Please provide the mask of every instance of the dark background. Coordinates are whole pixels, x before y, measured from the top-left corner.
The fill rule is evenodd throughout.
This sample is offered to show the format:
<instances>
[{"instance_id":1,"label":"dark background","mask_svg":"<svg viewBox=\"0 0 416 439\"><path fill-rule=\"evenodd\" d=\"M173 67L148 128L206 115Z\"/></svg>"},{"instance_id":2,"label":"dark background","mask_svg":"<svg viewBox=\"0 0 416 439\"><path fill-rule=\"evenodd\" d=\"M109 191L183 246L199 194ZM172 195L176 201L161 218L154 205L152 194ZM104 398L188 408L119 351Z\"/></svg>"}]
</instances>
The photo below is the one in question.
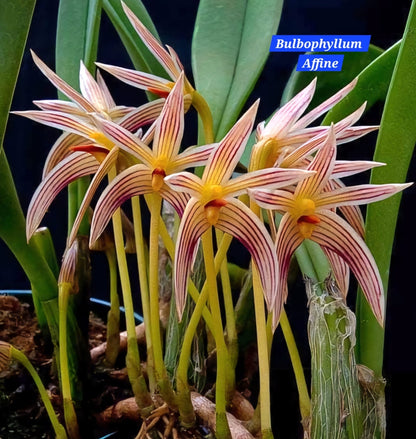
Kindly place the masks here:
<instances>
[{"instance_id":1,"label":"dark background","mask_svg":"<svg viewBox=\"0 0 416 439\"><path fill-rule=\"evenodd\" d=\"M415 247L414 218L415 189L411 188L404 193L392 261L386 324L385 366L384 374L387 379L388 437L394 439L402 432L410 433L416 405L412 397L416 389L415 325L416 319L413 272L415 268L415 259L412 252ZM401 38L411 1L365 1L297 0L286 1L279 30L280 34L371 34L371 43L385 49ZM59 134L57 130L11 115L5 141L5 150L13 172L24 212L36 187L40 181L43 163L49 149ZM158 29L162 41L176 49L184 65L189 78L191 72L190 58L192 32L198 1L169 1L144 1ZM260 96L261 102L257 121L263 120L278 106L284 86L296 62L298 54L288 53L272 53L249 102ZM29 37L28 45L50 66L54 68L54 48L57 2L38 0ZM37 69L26 50L12 108L14 110L34 109L31 100L57 97L55 90ZM98 61L128 67L132 66L109 21L103 19ZM0 241L0 259L2 266L0 273L0 288L26 289L30 287L21 269L5 245ZM53 204L43 223L49 227L55 239L58 258L62 255L66 225L66 194L61 194ZM291 391L292 378L285 348L276 348L271 366L276 377L272 394ZM300 344L306 344L306 303L303 291L290 295L288 306ZM138 105L143 102L143 93L105 75L116 102L128 105ZM279 418L286 418L292 423L291 428L296 430L297 420L289 418L297 402L288 399L283 402L276 399L277 437L292 437L283 427L279 427ZM376 134L367 136L365 141L348 149L353 158L371 158L376 138ZM101 256L93 255L93 270L103 278ZM362 123L376 123L380 120L381 108L373 111ZM102 282L93 285L93 295L107 299ZM415 181L415 167L413 162L407 181Z\"/></svg>"}]
</instances>

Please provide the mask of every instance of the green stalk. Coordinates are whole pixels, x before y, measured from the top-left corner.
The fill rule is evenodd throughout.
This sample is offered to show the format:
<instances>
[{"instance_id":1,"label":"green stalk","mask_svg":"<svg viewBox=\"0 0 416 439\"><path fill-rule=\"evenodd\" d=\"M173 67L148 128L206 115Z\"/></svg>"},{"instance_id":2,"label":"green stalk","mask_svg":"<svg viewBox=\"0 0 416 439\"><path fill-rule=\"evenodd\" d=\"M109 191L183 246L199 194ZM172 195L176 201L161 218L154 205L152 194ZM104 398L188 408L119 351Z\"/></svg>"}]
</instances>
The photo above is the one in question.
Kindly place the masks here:
<instances>
[{"instance_id":1,"label":"green stalk","mask_svg":"<svg viewBox=\"0 0 416 439\"><path fill-rule=\"evenodd\" d=\"M203 97L198 91L194 90L192 94L192 104L198 113L200 120L202 124L204 135L204 143L209 144L214 142L213 124L213 120L210 108L206 101Z\"/></svg>"},{"instance_id":2,"label":"green stalk","mask_svg":"<svg viewBox=\"0 0 416 439\"><path fill-rule=\"evenodd\" d=\"M253 265L252 269L253 275L253 289L254 303L256 322L257 342L259 365L259 371L260 389L259 394L260 414L262 439L269 439L273 438L272 429L270 403L270 373L269 360L270 354L268 344L268 340L264 304L264 296L257 268Z\"/></svg>"},{"instance_id":3,"label":"green stalk","mask_svg":"<svg viewBox=\"0 0 416 439\"><path fill-rule=\"evenodd\" d=\"M221 439L224 438L231 438L231 433L229 429L228 422L226 415L227 395L227 368L230 369L228 351L225 342L222 323L220 305L219 305L214 257L214 253L212 239L212 228L210 227L202 236L202 242L206 275L206 279L209 292L208 294L211 313L217 317L214 320L213 335L215 340L217 353L216 397L216 437Z\"/></svg>"},{"instance_id":4,"label":"green stalk","mask_svg":"<svg viewBox=\"0 0 416 439\"><path fill-rule=\"evenodd\" d=\"M67 439L67 435L65 430L63 426L59 422L45 388L37 372L28 359L22 352L13 347L14 346L9 345L10 349L10 357L18 361L27 369L35 383L37 387L42 400L44 404L49 418L52 424L57 439Z\"/></svg>"},{"instance_id":5,"label":"green stalk","mask_svg":"<svg viewBox=\"0 0 416 439\"><path fill-rule=\"evenodd\" d=\"M311 408L311 404L307 385L299 353L293 333L285 310L283 309L281 314L279 323L289 352L291 362L295 376L296 383L299 395L299 403L301 416L302 420L307 420L310 416Z\"/></svg>"},{"instance_id":6,"label":"green stalk","mask_svg":"<svg viewBox=\"0 0 416 439\"><path fill-rule=\"evenodd\" d=\"M125 250L122 226L121 212L119 208L113 215L112 219L115 245L120 277L125 313L127 336L127 346L126 365L129 378L136 401L142 416L147 416L153 408L153 404L141 369L140 357L136 338L134 309ZM114 166L109 173L109 180L115 179L116 174L116 170Z\"/></svg>"},{"instance_id":7,"label":"green stalk","mask_svg":"<svg viewBox=\"0 0 416 439\"><path fill-rule=\"evenodd\" d=\"M149 295L147 264L143 234L141 209L139 197L133 197L131 200L133 217L133 221L135 233L135 242L138 268L142 309L145 326L145 330L147 351L147 372L149 379L149 387L152 393L156 390L156 380L154 367L153 346L151 332L151 327Z\"/></svg>"},{"instance_id":8,"label":"green stalk","mask_svg":"<svg viewBox=\"0 0 416 439\"><path fill-rule=\"evenodd\" d=\"M105 356L107 364L111 367L113 367L117 359L120 349L120 303L117 288L117 282L118 278L117 273L117 265L115 252L114 248L110 248L105 252L108 263L110 280L110 308L107 314L107 340Z\"/></svg>"},{"instance_id":9,"label":"green stalk","mask_svg":"<svg viewBox=\"0 0 416 439\"><path fill-rule=\"evenodd\" d=\"M176 373L177 397L178 405L181 417L181 422L184 427L191 427L195 421L195 415L192 406L187 378L193 338L196 332L201 316L203 317L212 334L215 330L212 315L206 306L209 293L209 289L207 281L205 283L199 295L194 284L189 279L189 283L193 288L187 287L195 303L195 306L184 335L180 356ZM215 273L218 273L220 265L225 258L232 239L231 235L223 235L214 260L215 268ZM165 244L168 251L171 245L166 245L168 241ZM228 373L234 373L231 367Z\"/></svg>"},{"instance_id":10,"label":"green stalk","mask_svg":"<svg viewBox=\"0 0 416 439\"><path fill-rule=\"evenodd\" d=\"M64 416L69 438L72 439L79 439L80 437L77 418L71 394L71 383L68 360L68 347L67 342L68 338L67 325L67 319L68 301L72 290L72 286L69 282L64 282L59 284L59 351L60 373L61 381L60 379L63 402Z\"/></svg>"},{"instance_id":11,"label":"green stalk","mask_svg":"<svg viewBox=\"0 0 416 439\"><path fill-rule=\"evenodd\" d=\"M235 315L232 295L229 271L228 268L227 258L225 257L220 266L220 271L224 303L226 322L226 330L228 349L233 370L237 364L238 356L238 342L236 328ZM216 238L218 243L222 242L223 233L216 229Z\"/></svg>"},{"instance_id":12,"label":"green stalk","mask_svg":"<svg viewBox=\"0 0 416 439\"><path fill-rule=\"evenodd\" d=\"M153 354L156 379L160 391L165 401L172 407L176 407L175 396L171 386L163 360L162 338L161 337L159 307L159 241L160 215L162 199L157 192L152 194L150 208L151 219L150 220L149 255L149 277L150 317L151 338L153 345Z\"/></svg>"}]
</instances>

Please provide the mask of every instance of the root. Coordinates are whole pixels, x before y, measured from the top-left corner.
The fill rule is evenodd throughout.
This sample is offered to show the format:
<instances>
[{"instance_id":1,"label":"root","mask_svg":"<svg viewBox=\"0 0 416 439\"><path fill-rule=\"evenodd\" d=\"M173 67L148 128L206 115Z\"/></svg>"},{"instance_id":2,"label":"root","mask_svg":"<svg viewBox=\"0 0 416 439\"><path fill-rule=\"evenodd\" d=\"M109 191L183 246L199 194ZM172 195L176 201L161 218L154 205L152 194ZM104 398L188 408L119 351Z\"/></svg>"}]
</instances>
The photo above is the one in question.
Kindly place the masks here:
<instances>
[{"instance_id":1,"label":"root","mask_svg":"<svg viewBox=\"0 0 416 439\"><path fill-rule=\"evenodd\" d=\"M143 422L139 431L135 439L144 439L154 435L149 434L152 429L156 429L158 435L162 438L172 438L176 439L181 437L179 427L178 414L169 409L168 404L164 403L153 410L149 417ZM96 416L97 420L100 424L120 422L124 420L140 421L139 410L133 397L122 401L106 409ZM191 392L191 398L193 407L201 425L207 427L213 432L215 432L216 421L215 404L205 397L195 392ZM233 439L253 439L252 434L247 431L242 422L231 413L227 413L227 417L231 433ZM233 404L234 408L238 408L237 412L241 414L243 420L247 420L249 415L253 413L253 408L247 400L247 404L243 401L244 397L236 395L233 399Z\"/></svg>"},{"instance_id":2,"label":"root","mask_svg":"<svg viewBox=\"0 0 416 439\"><path fill-rule=\"evenodd\" d=\"M201 419L202 423L208 427L211 431L215 431L216 414L215 413L215 404L205 397L195 392L191 392L191 396L192 404L194 408L196 415ZM242 424L236 417L229 413L227 413L227 418L232 438L235 439L252 439L254 438L245 428Z\"/></svg>"},{"instance_id":3,"label":"root","mask_svg":"<svg viewBox=\"0 0 416 439\"><path fill-rule=\"evenodd\" d=\"M99 358L105 354L107 343L105 342L90 350L91 362L96 363ZM139 344L145 344L145 331L144 324L142 323L136 326L136 338ZM127 333L128 332L124 331L120 333L120 350L127 350Z\"/></svg>"}]
</instances>

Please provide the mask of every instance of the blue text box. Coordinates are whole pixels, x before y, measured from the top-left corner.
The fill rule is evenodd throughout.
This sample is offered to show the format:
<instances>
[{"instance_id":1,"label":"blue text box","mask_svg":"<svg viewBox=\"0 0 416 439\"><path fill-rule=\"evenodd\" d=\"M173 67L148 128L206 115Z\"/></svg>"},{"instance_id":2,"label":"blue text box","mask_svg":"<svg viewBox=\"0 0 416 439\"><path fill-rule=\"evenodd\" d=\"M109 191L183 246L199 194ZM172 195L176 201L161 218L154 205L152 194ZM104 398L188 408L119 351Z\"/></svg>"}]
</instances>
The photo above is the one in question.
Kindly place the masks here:
<instances>
[{"instance_id":1,"label":"blue text box","mask_svg":"<svg viewBox=\"0 0 416 439\"><path fill-rule=\"evenodd\" d=\"M322 55L299 55L298 61L296 69L298 71L341 71L344 57L344 55Z\"/></svg>"},{"instance_id":2,"label":"blue text box","mask_svg":"<svg viewBox=\"0 0 416 439\"><path fill-rule=\"evenodd\" d=\"M271 40L270 51L273 52L355 52L363 52L368 51L371 35L273 35Z\"/></svg>"}]
</instances>

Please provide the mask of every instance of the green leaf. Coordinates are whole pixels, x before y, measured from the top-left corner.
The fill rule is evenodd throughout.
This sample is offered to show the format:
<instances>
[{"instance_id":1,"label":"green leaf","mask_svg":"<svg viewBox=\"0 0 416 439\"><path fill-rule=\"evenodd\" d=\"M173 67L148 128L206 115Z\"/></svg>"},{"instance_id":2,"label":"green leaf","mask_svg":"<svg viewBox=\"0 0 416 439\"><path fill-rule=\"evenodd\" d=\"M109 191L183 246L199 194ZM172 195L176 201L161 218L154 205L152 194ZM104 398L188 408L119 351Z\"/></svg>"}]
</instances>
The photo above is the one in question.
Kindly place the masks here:
<instances>
[{"instance_id":1,"label":"green leaf","mask_svg":"<svg viewBox=\"0 0 416 439\"><path fill-rule=\"evenodd\" d=\"M192 45L192 56L193 72L197 89L207 101L212 111L214 122L214 131L216 139L220 138L226 133L237 118L263 67L269 53L270 39L272 34L276 33L281 14L283 0L266 0L262 2L260 7L258 0L201 0L199 7L195 27Z\"/></svg>"},{"instance_id":2,"label":"green leaf","mask_svg":"<svg viewBox=\"0 0 416 439\"><path fill-rule=\"evenodd\" d=\"M36 0L1 0L0 5L0 88L0 151L2 147L8 116L20 66Z\"/></svg>"},{"instance_id":3,"label":"green leaf","mask_svg":"<svg viewBox=\"0 0 416 439\"><path fill-rule=\"evenodd\" d=\"M387 166L373 170L371 176L371 183L398 183L405 182L408 169L416 141L416 77L414 71L414 62L416 54L416 35L414 31L416 24L415 2L413 2L409 14L405 31L394 70L383 113L374 156L374 160L385 162ZM366 241L378 265L385 289L387 292L390 262L401 195L399 194L388 199L368 206L366 218ZM358 361L372 369L377 375L381 376L383 355L384 331L377 323L363 296L359 294L358 301L357 320L359 324L358 338L359 346L358 352L359 356Z\"/></svg>"},{"instance_id":4,"label":"green leaf","mask_svg":"<svg viewBox=\"0 0 416 439\"><path fill-rule=\"evenodd\" d=\"M56 73L73 87L79 90L79 75L80 61L82 60L90 71L94 71L94 63L96 59L100 18L101 8L101 0L90 0L82 2L75 0L61 0L59 6L57 26L56 47Z\"/></svg>"},{"instance_id":5,"label":"green leaf","mask_svg":"<svg viewBox=\"0 0 416 439\"><path fill-rule=\"evenodd\" d=\"M167 74L154 56L147 48L130 23L125 13L119 0L103 0L103 8L113 24L135 68L141 71L150 73L162 77L167 78ZM125 0L124 2L142 22L153 35L159 39L157 31L148 13L143 4L140 0Z\"/></svg>"},{"instance_id":6,"label":"green leaf","mask_svg":"<svg viewBox=\"0 0 416 439\"><path fill-rule=\"evenodd\" d=\"M284 90L281 101L281 104L288 102L292 97L305 87L317 76L317 81L316 92L310 104L311 108L316 106L320 103L334 94L341 88L355 78L362 70L383 53L383 50L376 46L370 44L368 52L351 52L339 53L345 56L341 72L329 72L321 71L307 72L293 71Z\"/></svg>"},{"instance_id":7,"label":"green leaf","mask_svg":"<svg viewBox=\"0 0 416 439\"><path fill-rule=\"evenodd\" d=\"M358 82L352 91L340 102L329 111L322 124L329 124L340 120L353 112L365 101L367 101L366 112L377 102L381 102L385 100L400 46L400 40L379 56L362 71L358 76Z\"/></svg>"}]
</instances>

